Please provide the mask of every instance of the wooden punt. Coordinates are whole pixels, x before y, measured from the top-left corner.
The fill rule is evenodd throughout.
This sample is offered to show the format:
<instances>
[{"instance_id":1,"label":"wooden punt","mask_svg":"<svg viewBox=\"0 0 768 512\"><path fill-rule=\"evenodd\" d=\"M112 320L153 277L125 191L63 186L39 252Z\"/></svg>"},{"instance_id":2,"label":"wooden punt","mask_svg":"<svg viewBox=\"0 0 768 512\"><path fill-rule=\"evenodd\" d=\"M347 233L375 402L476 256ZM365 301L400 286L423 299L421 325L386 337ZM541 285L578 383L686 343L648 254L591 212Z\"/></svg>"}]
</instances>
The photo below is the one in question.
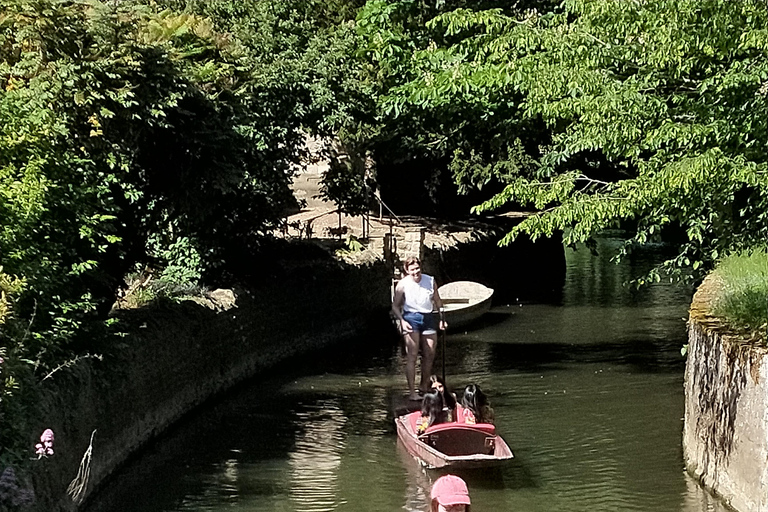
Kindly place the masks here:
<instances>
[{"instance_id":1,"label":"wooden punt","mask_svg":"<svg viewBox=\"0 0 768 512\"><path fill-rule=\"evenodd\" d=\"M418 411L394 418L398 437L408 452L426 467L436 469L449 467L455 469L495 467L515 457L503 438L496 434L494 424L469 424L452 422L435 425L429 428L424 434L418 435L415 427L422 414Z\"/></svg>"},{"instance_id":2,"label":"wooden punt","mask_svg":"<svg viewBox=\"0 0 768 512\"><path fill-rule=\"evenodd\" d=\"M445 308L445 315L449 328L467 324L480 317L490 309L492 297L494 290L476 282L470 281L455 281L439 287L438 292Z\"/></svg>"}]
</instances>

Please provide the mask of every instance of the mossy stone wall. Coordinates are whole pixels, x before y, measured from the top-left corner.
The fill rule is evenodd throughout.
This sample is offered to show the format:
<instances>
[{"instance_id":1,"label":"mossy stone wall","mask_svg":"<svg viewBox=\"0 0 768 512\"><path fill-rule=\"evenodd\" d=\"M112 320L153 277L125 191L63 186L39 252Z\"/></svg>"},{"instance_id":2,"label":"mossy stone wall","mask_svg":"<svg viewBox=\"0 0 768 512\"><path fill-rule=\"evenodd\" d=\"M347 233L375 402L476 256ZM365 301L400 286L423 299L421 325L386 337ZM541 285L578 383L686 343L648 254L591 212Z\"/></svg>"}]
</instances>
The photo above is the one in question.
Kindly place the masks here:
<instances>
[{"instance_id":1,"label":"mossy stone wall","mask_svg":"<svg viewBox=\"0 0 768 512\"><path fill-rule=\"evenodd\" d=\"M705 486L721 497L738 512L768 512L768 362L766 348L745 342L730 334L718 320L710 314L710 305L713 292L718 285L717 278L710 276L699 288L692 302L689 323L689 344L685 378L685 412L683 442L686 469Z\"/></svg>"},{"instance_id":2,"label":"mossy stone wall","mask_svg":"<svg viewBox=\"0 0 768 512\"><path fill-rule=\"evenodd\" d=\"M88 360L56 373L49 381L52 391L41 405L38 429L52 428L56 434L54 457L35 462L33 480L37 498L36 510L48 512L77 510L77 506L67 494L67 486L76 477L81 460L88 448L94 429L89 481L82 498L86 500L127 458L191 410L217 394L292 356L315 351L323 358L322 348L370 330L373 321L386 328L388 319L390 277L384 265L349 267L331 261L297 266L277 279L236 290L236 307L217 311L191 301L163 304L122 313L123 321L128 330L123 347L110 349L103 361Z\"/></svg>"}]
</instances>

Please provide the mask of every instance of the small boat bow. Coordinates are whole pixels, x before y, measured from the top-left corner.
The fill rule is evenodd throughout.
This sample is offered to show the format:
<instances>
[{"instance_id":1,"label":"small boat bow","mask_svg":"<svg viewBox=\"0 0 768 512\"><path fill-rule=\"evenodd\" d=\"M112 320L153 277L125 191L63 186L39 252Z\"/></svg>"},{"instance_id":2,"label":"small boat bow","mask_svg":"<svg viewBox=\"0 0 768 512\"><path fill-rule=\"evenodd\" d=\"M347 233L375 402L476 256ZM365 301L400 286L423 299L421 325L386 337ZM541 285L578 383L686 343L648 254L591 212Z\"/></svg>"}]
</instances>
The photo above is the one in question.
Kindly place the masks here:
<instances>
[{"instance_id":1,"label":"small boat bow","mask_svg":"<svg viewBox=\"0 0 768 512\"><path fill-rule=\"evenodd\" d=\"M446 320L450 328L467 324L478 318L489 311L494 290L476 282L470 281L454 281L439 287L438 292L445 308Z\"/></svg>"}]
</instances>

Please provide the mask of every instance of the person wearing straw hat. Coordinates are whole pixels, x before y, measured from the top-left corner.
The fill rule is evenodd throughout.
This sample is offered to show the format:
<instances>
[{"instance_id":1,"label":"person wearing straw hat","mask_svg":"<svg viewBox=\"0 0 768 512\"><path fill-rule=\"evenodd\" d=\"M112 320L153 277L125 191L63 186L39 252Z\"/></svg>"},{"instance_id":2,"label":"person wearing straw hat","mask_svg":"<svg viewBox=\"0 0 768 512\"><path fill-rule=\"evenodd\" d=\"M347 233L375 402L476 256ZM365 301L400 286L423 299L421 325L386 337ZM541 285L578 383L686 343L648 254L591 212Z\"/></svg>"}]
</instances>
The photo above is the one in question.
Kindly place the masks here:
<instances>
[{"instance_id":1,"label":"person wearing straw hat","mask_svg":"<svg viewBox=\"0 0 768 512\"><path fill-rule=\"evenodd\" d=\"M467 486L463 479L457 476L448 474L441 477L434 483L431 492L431 503L430 512L470 512L470 505L471 503Z\"/></svg>"},{"instance_id":2,"label":"person wearing straw hat","mask_svg":"<svg viewBox=\"0 0 768 512\"><path fill-rule=\"evenodd\" d=\"M406 378L409 390L409 397L412 401L421 399L415 388L415 372L418 355L420 348L422 353L422 369L420 391L424 392L429 389L429 380L436 350L437 338L436 322L432 311L437 310L442 311L443 306L433 277L422 273L420 260L416 257L408 257L404 263L405 277L399 281L395 290L392 308L392 313L397 320L400 331L404 339L406 351ZM439 329L445 329L447 324L440 318Z\"/></svg>"}]
</instances>

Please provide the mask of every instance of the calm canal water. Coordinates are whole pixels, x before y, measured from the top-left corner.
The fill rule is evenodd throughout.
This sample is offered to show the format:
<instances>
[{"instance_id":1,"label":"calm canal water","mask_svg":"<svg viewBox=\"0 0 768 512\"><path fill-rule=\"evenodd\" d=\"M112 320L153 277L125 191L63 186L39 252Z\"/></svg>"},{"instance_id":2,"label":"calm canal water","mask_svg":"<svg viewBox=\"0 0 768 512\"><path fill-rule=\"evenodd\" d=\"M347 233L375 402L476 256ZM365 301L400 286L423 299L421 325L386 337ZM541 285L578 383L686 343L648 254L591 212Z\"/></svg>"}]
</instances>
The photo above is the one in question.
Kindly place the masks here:
<instances>
[{"instance_id":1,"label":"calm canal water","mask_svg":"<svg viewBox=\"0 0 768 512\"><path fill-rule=\"evenodd\" d=\"M608 511L726 512L726 508L700 488L684 473L681 444L684 360L680 354L691 290L662 283L637 292L622 285L658 257L654 252L641 253L619 266L609 263L606 249L618 241L601 240L599 257L585 250L567 252L567 275L561 298L555 304L496 304L478 330L449 334L446 367L450 385L458 387L476 381L492 400L498 429L517 455L503 470L460 473L469 483L473 511ZM404 392L403 361L390 336L372 335L329 353L303 361L243 386L189 417L122 470L88 508L89 512L316 511L427 511L430 483L441 473L424 470L398 445L390 411L393 400Z\"/></svg>"}]
</instances>

